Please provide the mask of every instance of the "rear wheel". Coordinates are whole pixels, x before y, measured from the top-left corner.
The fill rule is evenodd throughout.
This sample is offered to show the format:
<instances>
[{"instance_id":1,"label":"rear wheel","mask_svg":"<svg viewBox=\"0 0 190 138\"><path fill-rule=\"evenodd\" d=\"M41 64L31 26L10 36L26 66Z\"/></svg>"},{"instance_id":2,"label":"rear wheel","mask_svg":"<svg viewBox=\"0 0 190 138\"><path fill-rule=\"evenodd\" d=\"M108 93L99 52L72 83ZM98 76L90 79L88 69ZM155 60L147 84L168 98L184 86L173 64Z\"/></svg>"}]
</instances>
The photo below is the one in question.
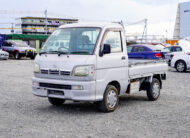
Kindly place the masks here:
<instances>
[{"instance_id":1,"label":"rear wheel","mask_svg":"<svg viewBox=\"0 0 190 138\"><path fill-rule=\"evenodd\" d=\"M14 56L15 59L20 59L21 58L19 52L16 52Z\"/></svg>"},{"instance_id":2,"label":"rear wheel","mask_svg":"<svg viewBox=\"0 0 190 138\"><path fill-rule=\"evenodd\" d=\"M161 85L159 80L155 78L153 78L152 83L150 83L148 88L147 91L147 96L149 100L153 101L157 100L160 94Z\"/></svg>"},{"instance_id":3,"label":"rear wheel","mask_svg":"<svg viewBox=\"0 0 190 138\"><path fill-rule=\"evenodd\" d=\"M104 96L103 100L99 103L99 109L104 112L111 112L115 110L118 106L119 101L118 92L118 91L115 86L111 85L108 85L106 88L104 95Z\"/></svg>"},{"instance_id":4,"label":"rear wheel","mask_svg":"<svg viewBox=\"0 0 190 138\"><path fill-rule=\"evenodd\" d=\"M175 66L176 70L179 72L185 72L186 70L186 63L183 61L177 61L176 65Z\"/></svg>"},{"instance_id":5,"label":"rear wheel","mask_svg":"<svg viewBox=\"0 0 190 138\"><path fill-rule=\"evenodd\" d=\"M49 102L53 105L57 106L61 106L65 101L64 99L61 99L48 97Z\"/></svg>"}]
</instances>

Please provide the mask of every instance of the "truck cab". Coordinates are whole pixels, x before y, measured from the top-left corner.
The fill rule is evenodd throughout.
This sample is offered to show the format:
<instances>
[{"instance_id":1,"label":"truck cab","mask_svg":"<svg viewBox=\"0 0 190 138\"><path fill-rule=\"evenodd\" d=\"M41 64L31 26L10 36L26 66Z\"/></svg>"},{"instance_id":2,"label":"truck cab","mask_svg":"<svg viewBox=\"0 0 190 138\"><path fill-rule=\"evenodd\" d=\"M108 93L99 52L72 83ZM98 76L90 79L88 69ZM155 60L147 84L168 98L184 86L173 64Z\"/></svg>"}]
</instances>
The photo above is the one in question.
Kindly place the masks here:
<instances>
[{"instance_id":1,"label":"truck cab","mask_svg":"<svg viewBox=\"0 0 190 138\"><path fill-rule=\"evenodd\" d=\"M77 24L64 25L52 33L52 34L48 39L38 55L36 56L34 68L34 74L32 88L33 86L33 94L38 96L47 97L52 105L61 105L65 100L80 101L94 102L98 103L101 110L107 112L113 111L117 108L119 100L119 95L129 94L135 91L139 91L142 87L143 90L142 84L150 87L147 82L151 84L155 74L157 76L157 92L154 98L153 93L149 93L149 97L151 100L155 100L159 97L161 86L161 80L165 78L167 67L167 63L151 63L147 72L139 72L139 69L142 70L142 65L134 69L128 66L137 66L135 65L129 64L128 60L124 30L121 24L115 23L75 23ZM63 44L57 46L54 44L58 42ZM157 74L152 73L154 70ZM154 68L152 64L156 64ZM158 69L159 66L163 69Z\"/></svg>"}]
</instances>

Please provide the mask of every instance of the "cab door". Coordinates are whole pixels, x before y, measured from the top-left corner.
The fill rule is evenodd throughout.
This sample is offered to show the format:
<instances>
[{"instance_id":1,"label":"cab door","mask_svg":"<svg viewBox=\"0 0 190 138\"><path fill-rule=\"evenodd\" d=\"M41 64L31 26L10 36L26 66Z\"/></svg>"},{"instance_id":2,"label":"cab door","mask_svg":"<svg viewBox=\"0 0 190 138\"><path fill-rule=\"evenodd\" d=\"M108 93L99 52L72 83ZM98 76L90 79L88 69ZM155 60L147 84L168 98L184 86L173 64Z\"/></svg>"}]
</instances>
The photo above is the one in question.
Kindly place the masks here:
<instances>
[{"instance_id":1,"label":"cab door","mask_svg":"<svg viewBox=\"0 0 190 138\"><path fill-rule=\"evenodd\" d=\"M126 46L127 45L123 44L124 40L122 34L121 30L110 29L105 32L104 36L100 45L100 52L102 52L104 44L109 45L110 45L111 49L111 52L102 56L98 55L97 58L97 72L96 76L97 86L97 97L103 95L102 93L104 92L106 87L110 82L115 81L119 82L121 87L121 93L124 92L124 88L126 90L123 86L127 87L128 81L128 72L127 68L128 64L128 59L126 50ZM125 50L124 48L125 45Z\"/></svg>"}]
</instances>

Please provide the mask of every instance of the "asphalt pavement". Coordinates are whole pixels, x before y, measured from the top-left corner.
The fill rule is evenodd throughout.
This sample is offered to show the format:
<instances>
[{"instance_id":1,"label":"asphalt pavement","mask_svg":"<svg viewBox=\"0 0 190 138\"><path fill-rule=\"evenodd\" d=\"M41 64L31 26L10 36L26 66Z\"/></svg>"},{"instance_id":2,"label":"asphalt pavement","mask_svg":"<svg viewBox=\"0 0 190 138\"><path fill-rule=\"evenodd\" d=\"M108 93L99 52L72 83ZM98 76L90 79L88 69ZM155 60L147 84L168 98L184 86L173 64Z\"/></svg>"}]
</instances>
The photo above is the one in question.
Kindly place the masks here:
<instances>
[{"instance_id":1,"label":"asphalt pavement","mask_svg":"<svg viewBox=\"0 0 190 138\"><path fill-rule=\"evenodd\" d=\"M80 102L76 103L68 101L60 107L55 107L49 104L47 98L43 98L37 97L32 94L32 87L31 89L33 70L33 60L29 60L10 60L0 61L0 138L15 138L19 137L28 138L32 138L36 137L41 138L65 138L69 137L73 138L77 137L86 138L106 137L121 138L158 138L162 137L169 138L190 138L190 72L182 73L178 73L173 69L169 69L167 79L168 80L163 82L163 87L160 98L156 101L152 102L147 100L146 93L144 92L129 96L124 96L120 98L119 107L115 112L109 113L103 113L99 112L94 104Z\"/></svg>"}]
</instances>

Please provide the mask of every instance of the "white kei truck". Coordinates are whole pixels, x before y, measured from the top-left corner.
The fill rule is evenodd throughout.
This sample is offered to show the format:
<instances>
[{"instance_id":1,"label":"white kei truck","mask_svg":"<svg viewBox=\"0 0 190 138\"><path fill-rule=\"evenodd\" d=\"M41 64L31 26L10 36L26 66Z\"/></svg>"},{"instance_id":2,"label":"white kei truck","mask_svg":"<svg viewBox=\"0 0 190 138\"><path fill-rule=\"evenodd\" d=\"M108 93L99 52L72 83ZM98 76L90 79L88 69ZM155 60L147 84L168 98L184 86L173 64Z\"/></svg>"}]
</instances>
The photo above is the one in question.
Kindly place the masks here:
<instances>
[{"instance_id":1,"label":"white kei truck","mask_svg":"<svg viewBox=\"0 0 190 138\"><path fill-rule=\"evenodd\" d=\"M48 39L35 59L34 68L34 76L32 79L32 87L34 96L47 97L50 103L57 106L62 105L66 100L91 102L96 103L102 112L113 112L118 106L119 100L119 96L136 93L142 90L146 90L148 99L152 101L157 100L160 94L160 90L162 87L162 80L166 80L166 75L168 68L166 61L154 60L151 61L147 60L129 60L128 57L125 35L123 25L119 23L76 23L74 24L62 25L59 29L55 30Z\"/></svg>"}]
</instances>

